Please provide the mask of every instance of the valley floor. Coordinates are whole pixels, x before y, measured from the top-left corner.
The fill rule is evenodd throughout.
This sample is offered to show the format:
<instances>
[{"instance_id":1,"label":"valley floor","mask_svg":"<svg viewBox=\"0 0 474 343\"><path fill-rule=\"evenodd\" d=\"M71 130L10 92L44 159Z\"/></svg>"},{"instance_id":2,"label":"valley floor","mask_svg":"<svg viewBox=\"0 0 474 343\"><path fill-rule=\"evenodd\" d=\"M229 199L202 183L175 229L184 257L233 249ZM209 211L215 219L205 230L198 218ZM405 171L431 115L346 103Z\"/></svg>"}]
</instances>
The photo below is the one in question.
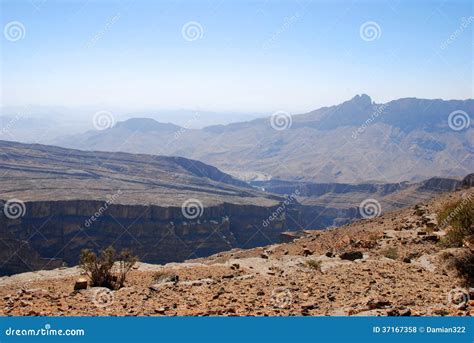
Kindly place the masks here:
<instances>
[{"instance_id":1,"label":"valley floor","mask_svg":"<svg viewBox=\"0 0 474 343\"><path fill-rule=\"evenodd\" d=\"M459 199L465 192L474 193L473 188L440 196L423 206L396 211L374 219L361 221L335 229L322 231L306 231L304 236L292 242L247 250L235 250L183 263L173 263L162 266L139 263L130 273L124 288L114 291L95 287L74 291L75 282L81 276L78 267L20 274L0 279L0 315L40 315L44 316L79 315L158 316L197 316L220 315L228 316L377 315L473 315L474 302L470 300L458 305L454 300L474 286L465 284L448 262L450 256L454 256L469 248L443 249L436 241L446 233L441 229L433 229L433 214L448 201Z\"/></svg>"}]
</instances>

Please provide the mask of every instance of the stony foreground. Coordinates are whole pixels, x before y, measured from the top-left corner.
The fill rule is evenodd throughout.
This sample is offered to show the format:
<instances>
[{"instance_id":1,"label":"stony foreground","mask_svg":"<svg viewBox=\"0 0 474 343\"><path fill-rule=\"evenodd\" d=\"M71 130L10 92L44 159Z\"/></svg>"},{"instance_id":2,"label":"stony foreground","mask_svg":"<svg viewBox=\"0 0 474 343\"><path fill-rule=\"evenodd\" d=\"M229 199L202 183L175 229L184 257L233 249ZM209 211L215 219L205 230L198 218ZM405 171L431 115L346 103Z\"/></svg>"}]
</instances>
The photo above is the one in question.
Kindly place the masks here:
<instances>
[{"instance_id":1,"label":"stony foreground","mask_svg":"<svg viewBox=\"0 0 474 343\"><path fill-rule=\"evenodd\" d=\"M469 288L447 262L449 256L454 256L469 248L443 249L437 242L446 232L437 228L434 212L448 201L460 198L465 193L473 193L472 188L442 196L426 205L390 213L380 217L325 231L305 231L302 237L288 243L247 250L233 250L206 258L162 266L139 263L130 274L125 287L117 291L94 287L76 291L73 286L81 276L79 268L71 268L20 274L10 277L0 278L0 315L117 315L121 316L230 315L248 316L281 315L285 316L320 315L472 315L474 304L469 298Z\"/></svg>"}]
</instances>

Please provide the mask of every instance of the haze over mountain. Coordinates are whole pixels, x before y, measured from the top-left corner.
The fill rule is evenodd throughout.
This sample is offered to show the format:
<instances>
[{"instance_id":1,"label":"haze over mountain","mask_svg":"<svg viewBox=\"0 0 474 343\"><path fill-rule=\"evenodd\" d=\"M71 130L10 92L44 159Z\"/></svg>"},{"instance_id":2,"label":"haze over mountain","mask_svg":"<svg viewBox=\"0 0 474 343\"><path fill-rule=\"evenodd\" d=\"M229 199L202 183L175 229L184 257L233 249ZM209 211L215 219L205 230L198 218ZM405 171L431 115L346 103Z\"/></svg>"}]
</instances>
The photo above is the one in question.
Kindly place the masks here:
<instances>
[{"instance_id":1,"label":"haze over mountain","mask_svg":"<svg viewBox=\"0 0 474 343\"><path fill-rule=\"evenodd\" d=\"M90 150L131 152L181 156L196 159L213 165L235 176L245 179L276 179L321 182L349 182L354 183L368 181L390 182L415 181L435 176L464 176L474 170L474 162L472 158L474 139L469 120L469 114L474 113L474 100L453 100L405 98L382 104L375 103L368 95L362 94L338 105L321 108L301 115L291 115L281 112L270 117L224 125L211 126L201 129L190 129L143 118L137 118L118 123L109 129L59 138L52 143L60 146ZM453 113L465 120L460 128L449 115Z\"/></svg>"},{"instance_id":2,"label":"haze over mountain","mask_svg":"<svg viewBox=\"0 0 474 343\"><path fill-rule=\"evenodd\" d=\"M94 129L94 116L98 113L106 113L110 115L114 123L140 117L146 117L162 122L170 122L188 128L201 128L211 125L223 125L238 121L250 120L265 116L261 113L217 112L185 109L163 110L150 108L146 110L140 109L134 109L97 104L95 105L70 107L62 106L41 106L37 105L17 106L8 106L0 107L0 140L16 141L26 143L33 143L50 144L61 136L81 133Z\"/></svg>"}]
</instances>

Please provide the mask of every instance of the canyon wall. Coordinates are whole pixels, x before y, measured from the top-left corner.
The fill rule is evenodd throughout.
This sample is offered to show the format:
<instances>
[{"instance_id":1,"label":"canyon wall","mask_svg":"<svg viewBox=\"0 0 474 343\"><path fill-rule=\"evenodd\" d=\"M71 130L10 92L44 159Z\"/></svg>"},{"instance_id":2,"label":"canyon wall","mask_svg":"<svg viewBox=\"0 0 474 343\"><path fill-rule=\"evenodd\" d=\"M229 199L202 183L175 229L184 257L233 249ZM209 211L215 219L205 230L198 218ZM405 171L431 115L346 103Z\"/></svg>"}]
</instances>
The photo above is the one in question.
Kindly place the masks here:
<instances>
[{"instance_id":1,"label":"canyon wall","mask_svg":"<svg viewBox=\"0 0 474 343\"><path fill-rule=\"evenodd\" d=\"M154 263L178 262L187 259L205 256L234 248L249 248L279 242L280 233L295 228L288 224L284 214L263 224L280 206L264 207L252 205L238 205L226 203L217 206L204 208L201 216L191 220L184 217L180 207L137 206L113 204L107 206L103 201L46 201L26 203L24 215L17 219L8 219L2 211L0 219L0 275L7 275L31 270L56 268L62 265L77 265L81 249L88 248L98 251L112 244L119 251L127 247L144 262Z\"/></svg>"}]
</instances>

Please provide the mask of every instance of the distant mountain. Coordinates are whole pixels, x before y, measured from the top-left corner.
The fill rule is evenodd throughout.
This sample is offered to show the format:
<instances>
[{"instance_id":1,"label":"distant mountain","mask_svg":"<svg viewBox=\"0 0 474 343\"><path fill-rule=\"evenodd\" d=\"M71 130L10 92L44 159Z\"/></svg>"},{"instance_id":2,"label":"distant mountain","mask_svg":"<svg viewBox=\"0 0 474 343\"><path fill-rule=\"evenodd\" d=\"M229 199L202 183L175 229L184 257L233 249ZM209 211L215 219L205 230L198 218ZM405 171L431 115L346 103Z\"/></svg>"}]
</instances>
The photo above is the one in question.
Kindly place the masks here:
<instances>
[{"instance_id":1,"label":"distant mountain","mask_svg":"<svg viewBox=\"0 0 474 343\"><path fill-rule=\"evenodd\" d=\"M182 202L191 197L198 198L205 205L228 203L264 204L275 203L277 198L259 191L242 181L234 178L214 167L201 162L180 157L155 156L124 153L113 153L82 151L37 144L25 144L0 140L0 170L2 174L0 198L7 199L13 196L24 201L50 200L55 201L84 200L105 201L109 195L120 190L121 195L117 203L145 205L181 206Z\"/></svg>"},{"instance_id":2,"label":"distant mountain","mask_svg":"<svg viewBox=\"0 0 474 343\"><path fill-rule=\"evenodd\" d=\"M182 156L199 160L213 165L235 176L245 179L277 179L299 181L357 183L371 181L386 182L417 181L436 176L463 176L474 170L474 137L469 122L469 117L474 111L474 100L453 100L405 98L378 105L368 95L362 94L336 106L325 107L303 114L291 116L282 112L270 117L232 124L211 126L199 130L164 124L148 119L134 119L119 123L110 129L63 137L54 141L56 145L89 150L118 151Z\"/></svg>"}]
</instances>

